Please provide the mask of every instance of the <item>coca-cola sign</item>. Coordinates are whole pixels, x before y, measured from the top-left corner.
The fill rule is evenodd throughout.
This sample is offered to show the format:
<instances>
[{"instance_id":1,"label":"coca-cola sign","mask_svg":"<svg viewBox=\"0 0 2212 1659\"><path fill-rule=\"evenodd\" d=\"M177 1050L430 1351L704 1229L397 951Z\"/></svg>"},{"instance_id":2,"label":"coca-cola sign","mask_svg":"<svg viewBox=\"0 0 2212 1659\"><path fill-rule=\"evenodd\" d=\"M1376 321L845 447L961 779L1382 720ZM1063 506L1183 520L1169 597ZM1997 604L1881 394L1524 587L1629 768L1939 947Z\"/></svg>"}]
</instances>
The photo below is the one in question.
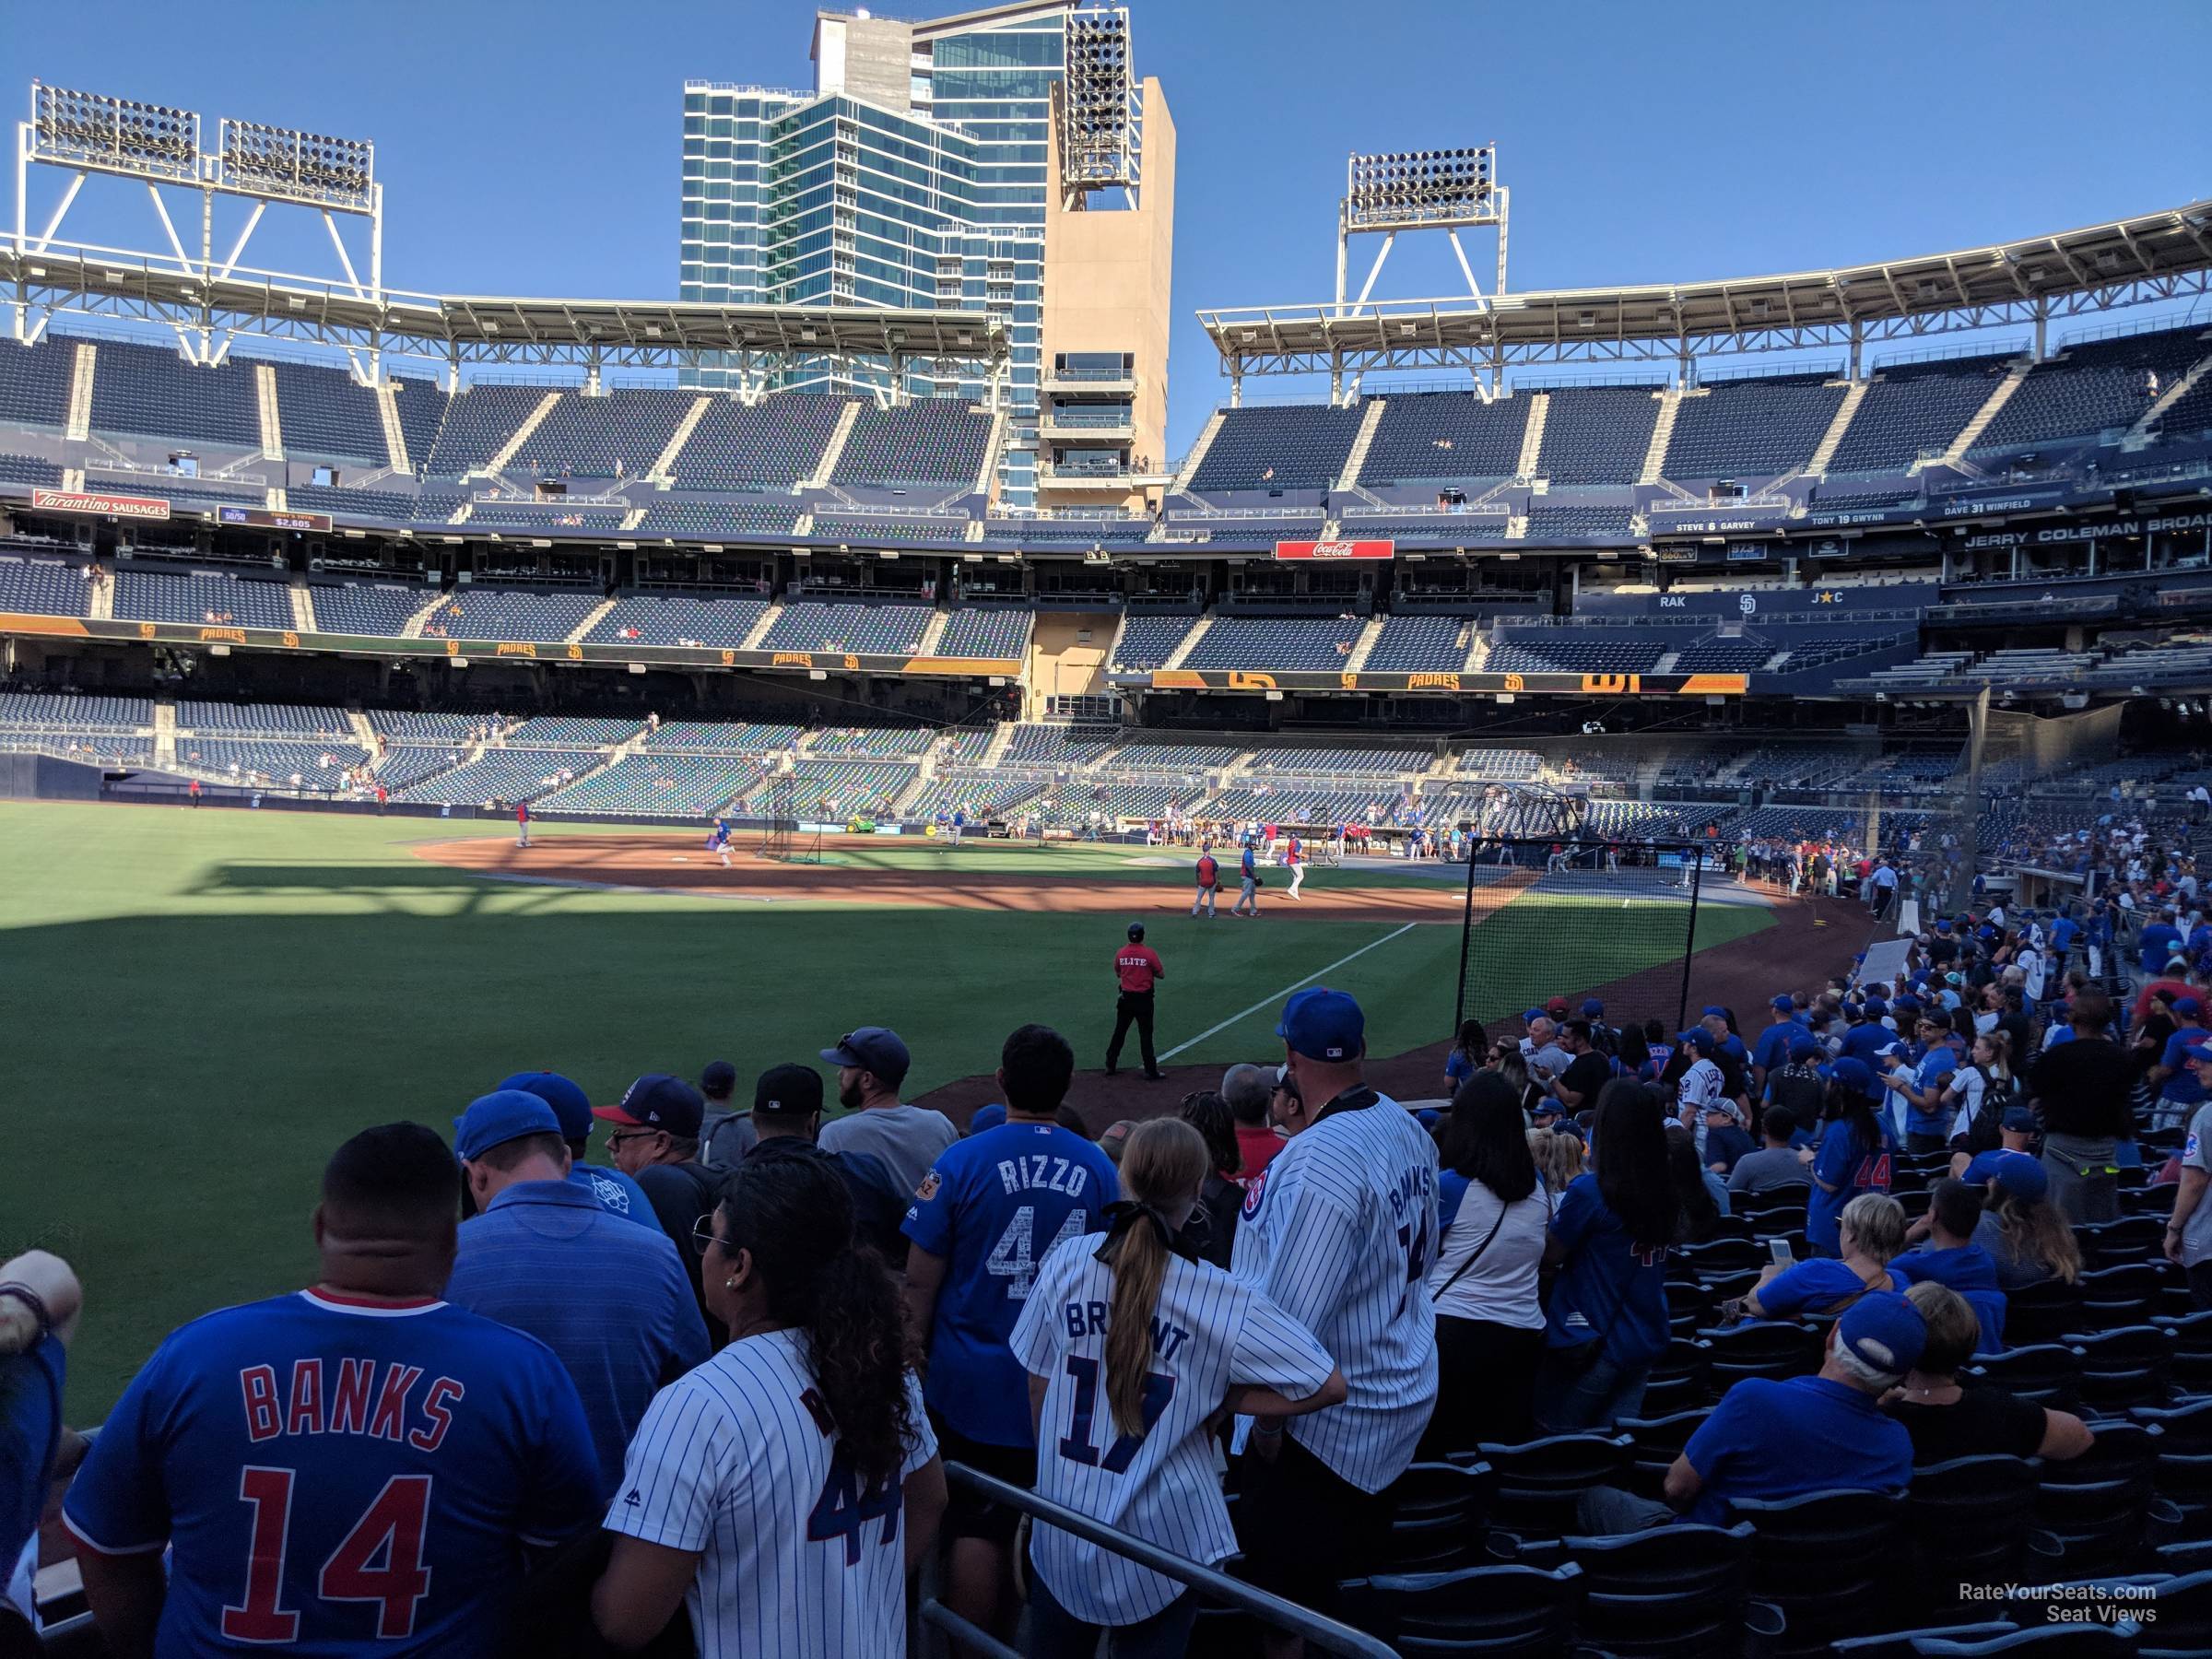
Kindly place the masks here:
<instances>
[{"instance_id":1,"label":"coca-cola sign","mask_svg":"<svg viewBox=\"0 0 2212 1659\"><path fill-rule=\"evenodd\" d=\"M1274 556L1279 560L1388 559L1394 556L1394 542L1387 539L1376 540L1333 539L1321 541L1277 541Z\"/></svg>"}]
</instances>

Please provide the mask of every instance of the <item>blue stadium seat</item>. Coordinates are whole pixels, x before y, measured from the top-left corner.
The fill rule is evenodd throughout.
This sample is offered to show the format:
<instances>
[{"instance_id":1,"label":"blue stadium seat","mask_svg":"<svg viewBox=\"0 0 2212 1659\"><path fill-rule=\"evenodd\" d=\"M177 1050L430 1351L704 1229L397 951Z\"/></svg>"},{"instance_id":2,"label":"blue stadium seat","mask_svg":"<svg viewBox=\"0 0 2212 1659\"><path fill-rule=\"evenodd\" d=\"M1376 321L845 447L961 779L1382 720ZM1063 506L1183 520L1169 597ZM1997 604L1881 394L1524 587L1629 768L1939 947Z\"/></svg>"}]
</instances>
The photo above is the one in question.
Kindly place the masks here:
<instances>
[{"instance_id":1,"label":"blue stadium seat","mask_svg":"<svg viewBox=\"0 0 2212 1659\"><path fill-rule=\"evenodd\" d=\"M253 365L245 359L233 359L213 368L187 363L173 347L99 340L89 421L93 431L186 440L248 450L261 448L258 394Z\"/></svg>"},{"instance_id":2,"label":"blue stadium seat","mask_svg":"<svg viewBox=\"0 0 2212 1659\"><path fill-rule=\"evenodd\" d=\"M58 335L39 345L24 347L10 340L0 341L0 423L59 429L65 424L74 380L76 337Z\"/></svg>"},{"instance_id":3,"label":"blue stadium seat","mask_svg":"<svg viewBox=\"0 0 2212 1659\"><path fill-rule=\"evenodd\" d=\"M931 728L919 726L853 726L828 728L816 732L806 748L810 757L821 759L903 760L918 759L929 747L935 735Z\"/></svg>"},{"instance_id":4,"label":"blue stadium seat","mask_svg":"<svg viewBox=\"0 0 2212 1659\"><path fill-rule=\"evenodd\" d=\"M865 408L852 429L831 480L841 486L914 486L953 490L971 489L983 465L993 419L957 398L925 398L888 409Z\"/></svg>"},{"instance_id":5,"label":"blue stadium seat","mask_svg":"<svg viewBox=\"0 0 2212 1659\"><path fill-rule=\"evenodd\" d=\"M179 736L174 749L179 767L186 771L312 793L335 794L344 787L344 768L363 764L369 757L353 742L301 743L196 736Z\"/></svg>"},{"instance_id":6,"label":"blue stadium seat","mask_svg":"<svg viewBox=\"0 0 2212 1659\"><path fill-rule=\"evenodd\" d=\"M2003 379L2012 359L2002 356L1981 356L1882 367L1869 378L1867 389L1829 466L1830 474L1902 471L1926 452L1943 453ZM1819 503L1824 510L1841 504L1822 490Z\"/></svg>"},{"instance_id":7,"label":"blue stadium seat","mask_svg":"<svg viewBox=\"0 0 2212 1659\"><path fill-rule=\"evenodd\" d=\"M414 435L409 432L410 457L427 476L453 477L485 466L553 388L543 384L478 383L468 386L449 401L433 443L424 455L413 453Z\"/></svg>"},{"instance_id":8,"label":"blue stadium seat","mask_svg":"<svg viewBox=\"0 0 2212 1659\"><path fill-rule=\"evenodd\" d=\"M613 610L594 623L585 636L585 642L739 649L769 607L770 600L759 597L701 597L685 594L637 594L619 598Z\"/></svg>"},{"instance_id":9,"label":"blue stadium seat","mask_svg":"<svg viewBox=\"0 0 2212 1659\"><path fill-rule=\"evenodd\" d=\"M967 513L947 513L930 516L905 516L883 513L837 515L817 512L808 534L814 539L858 547L889 544L941 544L964 542L971 519Z\"/></svg>"},{"instance_id":10,"label":"blue stadium seat","mask_svg":"<svg viewBox=\"0 0 2212 1659\"><path fill-rule=\"evenodd\" d=\"M61 468L57 464L41 458L13 453L0 453L0 481L39 488L57 488L61 481Z\"/></svg>"},{"instance_id":11,"label":"blue stadium seat","mask_svg":"<svg viewBox=\"0 0 2212 1659\"><path fill-rule=\"evenodd\" d=\"M1088 766L1100 758L1118 739L1117 729L1037 723L1018 724L1000 764L1005 767L1068 770Z\"/></svg>"},{"instance_id":12,"label":"blue stadium seat","mask_svg":"<svg viewBox=\"0 0 2212 1659\"><path fill-rule=\"evenodd\" d=\"M393 384L395 408L412 471L418 475L426 473L449 402L446 392L434 382L394 377Z\"/></svg>"},{"instance_id":13,"label":"blue stadium seat","mask_svg":"<svg viewBox=\"0 0 2212 1659\"><path fill-rule=\"evenodd\" d=\"M1736 474L1778 475L1800 469L1808 462L1844 398L1845 387L1821 372L1725 381L1681 397L1662 472L1669 478L1709 478Z\"/></svg>"},{"instance_id":14,"label":"blue stadium seat","mask_svg":"<svg viewBox=\"0 0 2212 1659\"><path fill-rule=\"evenodd\" d=\"M11 552L0 554L0 611L83 618L88 612L88 566L55 559Z\"/></svg>"},{"instance_id":15,"label":"blue stadium seat","mask_svg":"<svg viewBox=\"0 0 2212 1659\"><path fill-rule=\"evenodd\" d=\"M738 539L761 536L788 537L793 534L805 504L795 497L766 498L754 501L731 502L672 500L653 497L637 533L687 537Z\"/></svg>"},{"instance_id":16,"label":"blue stadium seat","mask_svg":"<svg viewBox=\"0 0 2212 1659\"><path fill-rule=\"evenodd\" d=\"M1364 624L1359 618L1218 617L1185 659L1185 666L1195 669L1243 668L1336 671L1346 667L1352 645L1357 642Z\"/></svg>"},{"instance_id":17,"label":"blue stadium seat","mask_svg":"<svg viewBox=\"0 0 2212 1659\"><path fill-rule=\"evenodd\" d=\"M186 624L288 629L294 623L286 582L279 581L243 579L224 571L195 571L172 573L124 567L115 574L113 615L118 618Z\"/></svg>"},{"instance_id":18,"label":"blue stadium seat","mask_svg":"<svg viewBox=\"0 0 2212 1659\"><path fill-rule=\"evenodd\" d=\"M727 396L716 396L678 453L671 469L681 488L791 488L814 476L848 400L841 396L803 394L772 394L749 406Z\"/></svg>"},{"instance_id":19,"label":"blue stadium seat","mask_svg":"<svg viewBox=\"0 0 2212 1659\"><path fill-rule=\"evenodd\" d=\"M218 734L353 743L353 730L345 711L334 706L219 702L181 699L174 708L178 731L206 736Z\"/></svg>"},{"instance_id":20,"label":"blue stadium seat","mask_svg":"<svg viewBox=\"0 0 2212 1659\"><path fill-rule=\"evenodd\" d=\"M1658 418L1659 406L1656 389L1643 386L1621 387L1563 387L1548 391L1548 411L1535 471L1555 485L1633 483L1638 476Z\"/></svg>"},{"instance_id":21,"label":"blue stadium seat","mask_svg":"<svg viewBox=\"0 0 2212 1659\"><path fill-rule=\"evenodd\" d=\"M272 365L276 384L279 424L287 457L324 457L352 461L375 468L391 465L375 394L343 369L276 360Z\"/></svg>"},{"instance_id":22,"label":"blue stadium seat","mask_svg":"<svg viewBox=\"0 0 2212 1659\"><path fill-rule=\"evenodd\" d=\"M1466 618L1443 615L1408 615L1385 618L1364 668L1380 672L1453 672L1464 666L1471 646L1474 625Z\"/></svg>"},{"instance_id":23,"label":"blue stadium seat","mask_svg":"<svg viewBox=\"0 0 2212 1659\"><path fill-rule=\"evenodd\" d=\"M691 406L697 394L659 387L612 388L600 396L587 396L580 391L566 392L513 457L512 467L541 476L561 475L580 478L637 478L652 467Z\"/></svg>"},{"instance_id":24,"label":"blue stadium seat","mask_svg":"<svg viewBox=\"0 0 2212 1659\"><path fill-rule=\"evenodd\" d=\"M492 749L455 769L441 771L393 792L394 801L453 805L532 801L565 785L564 773L581 775L600 767L606 758L601 751L540 748ZM430 751L430 755L442 759L444 751Z\"/></svg>"},{"instance_id":25,"label":"blue stadium seat","mask_svg":"<svg viewBox=\"0 0 2212 1659\"><path fill-rule=\"evenodd\" d=\"M615 816L703 818L721 812L760 779L759 762L748 758L706 755L631 754L604 771L544 795L537 804L544 811Z\"/></svg>"},{"instance_id":26,"label":"blue stadium seat","mask_svg":"<svg viewBox=\"0 0 2212 1659\"><path fill-rule=\"evenodd\" d=\"M567 591L505 590L473 586L454 589L423 624L423 637L491 641L564 641L604 601L599 594Z\"/></svg>"},{"instance_id":27,"label":"blue stadium seat","mask_svg":"<svg viewBox=\"0 0 2212 1659\"><path fill-rule=\"evenodd\" d=\"M760 649L788 651L901 653L916 653L933 613L927 605L795 600L789 602L760 641Z\"/></svg>"},{"instance_id":28,"label":"blue stadium seat","mask_svg":"<svg viewBox=\"0 0 2212 1659\"><path fill-rule=\"evenodd\" d=\"M414 491L345 487L293 484L287 487L286 502L290 511L326 513L336 519L377 523L419 522L433 515L439 522L449 518L462 499L458 495L419 496ZM437 502L447 499L453 503L438 512Z\"/></svg>"},{"instance_id":29,"label":"blue stadium seat","mask_svg":"<svg viewBox=\"0 0 2212 1659\"><path fill-rule=\"evenodd\" d=\"M1633 535L1633 509L1626 504L1601 504L1550 501L1540 498L1530 502L1525 539L1539 542L1555 538L1570 540L1597 538L1620 541Z\"/></svg>"},{"instance_id":30,"label":"blue stadium seat","mask_svg":"<svg viewBox=\"0 0 2212 1659\"><path fill-rule=\"evenodd\" d=\"M1026 656L1034 613L1019 606L970 607L953 610L935 652L942 657L1014 660Z\"/></svg>"},{"instance_id":31,"label":"blue stadium seat","mask_svg":"<svg viewBox=\"0 0 2212 1659\"><path fill-rule=\"evenodd\" d=\"M311 598L319 631L335 633L397 637L413 616L429 603L433 593L426 586L408 588L393 584L348 582L336 584L315 584L311 587Z\"/></svg>"},{"instance_id":32,"label":"blue stadium seat","mask_svg":"<svg viewBox=\"0 0 2212 1659\"><path fill-rule=\"evenodd\" d=\"M1435 482L1488 482L1514 477L1531 402L1524 394L1488 401L1471 391L1389 395L1362 465L1359 480L1363 488Z\"/></svg>"},{"instance_id":33,"label":"blue stadium seat","mask_svg":"<svg viewBox=\"0 0 2212 1659\"><path fill-rule=\"evenodd\" d=\"M28 729L61 734L132 734L152 724L152 703L147 698L68 693L0 692L0 727Z\"/></svg>"},{"instance_id":34,"label":"blue stadium seat","mask_svg":"<svg viewBox=\"0 0 2212 1659\"><path fill-rule=\"evenodd\" d=\"M1971 455L2071 437L2088 437L2131 427L2163 391L2212 350L2201 327L2144 333L2063 347L2059 355L2033 368L1968 452Z\"/></svg>"},{"instance_id":35,"label":"blue stadium seat","mask_svg":"<svg viewBox=\"0 0 2212 1659\"><path fill-rule=\"evenodd\" d=\"M1111 667L1129 671L1146 671L1161 666L1199 620L1194 615L1131 614L1125 618L1112 654Z\"/></svg>"},{"instance_id":36,"label":"blue stadium seat","mask_svg":"<svg viewBox=\"0 0 2212 1659\"><path fill-rule=\"evenodd\" d=\"M1325 489L1331 488L1346 463L1363 418L1361 406L1299 406L1238 407L1224 411L1223 420L1189 487L1197 491Z\"/></svg>"}]
</instances>

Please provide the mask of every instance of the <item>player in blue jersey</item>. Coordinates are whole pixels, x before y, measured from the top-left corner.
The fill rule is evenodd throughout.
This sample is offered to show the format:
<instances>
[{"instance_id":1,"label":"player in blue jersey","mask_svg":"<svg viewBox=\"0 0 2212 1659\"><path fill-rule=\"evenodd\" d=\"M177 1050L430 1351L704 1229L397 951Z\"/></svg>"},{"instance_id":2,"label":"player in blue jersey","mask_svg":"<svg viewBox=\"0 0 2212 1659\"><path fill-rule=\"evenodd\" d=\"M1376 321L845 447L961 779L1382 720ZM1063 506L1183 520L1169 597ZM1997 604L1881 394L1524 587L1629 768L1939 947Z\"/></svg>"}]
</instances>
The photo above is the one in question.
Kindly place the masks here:
<instances>
[{"instance_id":1,"label":"player in blue jersey","mask_svg":"<svg viewBox=\"0 0 2212 1659\"><path fill-rule=\"evenodd\" d=\"M1061 1241L1096 1230L1104 1207L1120 1197L1113 1164L1094 1144L1053 1121L1074 1075L1073 1050L1055 1030L1031 1024L1006 1039L997 1077L1008 1112L1005 1124L957 1142L939 1154L918 1188L902 1230L910 1241L905 1294L912 1325L927 1346L926 1402L944 1456L1025 1488L1036 1478L1026 1371L1007 1345L1044 1257ZM1010 1633L1014 1609L1009 1594L1017 1512L955 1491L946 1519L951 1558L946 1605L985 1630Z\"/></svg>"},{"instance_id":2,"label":"player in blue jersey","mask_svg":"<svg viewBox=\"0 0 2212 1659\"><path fill-rule=\"evenodd\" d=\"M726 819L717 817L706 843L707 850L717 853L724 867L731 867L731 830Z\"/></svg>"},{"instance_id":3,"label":"player in blue jersey","mask_svg":"<svg viewBox=\"0 0 2212 1659\"><path fill-rule=\"evenodd\" d=\"M1236 1542L1215 1469L1211 1418L1223 1405L1279 1419L1342 1403L1347 1383L1312 1335L1266 1299L1195 1256L1182 1232L1213 1165L1204 1137L1181 1120L1155 1119L1130 1135L1120 1169L1129 1201L1110 1206L1108 1238L1067 1240L1044 1259L1010 1344L1028 1370L1036 1424L1040 1494L1191 1560L1214 1565L1234 1551ZM1050 1526L1038 1525L1031 1535L1030 1659L1090 1659L1102 1629L1111 1630L1116 1659L1183 1653L1196 1613L1195 1595L1175 1582Z\"/></svg>"},{"instance_id":4,"label":"player in blue jersey","mask_svg":"<svg viewBox=\"0 0 2212 1659\"><path fill-rule=\"evenodd\" d=\"M323 1655L433 1654L472 1659L504 1646L515 1585L530 1548L559 1544L596 1519L598 1472L576 1386L543 1343L439 1300L454 1257L460 1171L444 1142L422 1124L396 1124L363 1131L340 1147L326 1169L313 1227L322 1266L310 1289L206 1315L174 1333L138 1373L107 1420L65 1502L93 1615L112 1652L173 1659L279 1644Z\"/></svg>"}]
</instances>

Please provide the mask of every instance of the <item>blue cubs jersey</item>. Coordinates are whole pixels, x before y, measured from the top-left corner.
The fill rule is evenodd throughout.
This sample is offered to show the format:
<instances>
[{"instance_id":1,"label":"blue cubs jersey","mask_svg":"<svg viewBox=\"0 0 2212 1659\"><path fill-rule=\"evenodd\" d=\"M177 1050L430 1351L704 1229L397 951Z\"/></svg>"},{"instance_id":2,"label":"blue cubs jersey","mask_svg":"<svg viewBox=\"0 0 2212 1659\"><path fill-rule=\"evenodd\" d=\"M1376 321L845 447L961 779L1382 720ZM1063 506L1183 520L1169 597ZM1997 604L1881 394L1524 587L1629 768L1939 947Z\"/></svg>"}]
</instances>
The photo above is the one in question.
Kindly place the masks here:
<instances>
[{"instance_id":1,"label":"blue cubs jersey","mask_svg":"<svg viewBox=\"0 0 2212 1659\"><path fill-rule=\"evenodd\" d=\"M1100 1228L1100 1211L1119 1196L1117 1172L1108 1157L1086 1138L1053 1124L1009 1123L951 1146L939 1155L917 1191L902 1230L911 1241L947 1263L928 1339L927 1405L959 1433L990 1445L1026 1446L1032 1443L1027 1373L1008 1342L1044 1258L1057 1242Z\"/></svg>"},{"instance_id":2,"label":"blue cubs jersey","mask_svg":"<svg viewBox=\"0 0 2212 1659\"><path fill-rule=\"evenodd\" d=\"M174 1550L156 1643L159 1659L236 1652L241 1646L281 1644L306 1655L476 1655L497 1652L525 1546L555 1543L597 1520L599 1472L577 1390L548 1348L532 1337L441 1301L371 1303L314 1289L216 1312L174 1332L134 1380L102 1429L65 1503L65 1522L84 1545L106 1555Z\"/></svg>"}]
</instances>

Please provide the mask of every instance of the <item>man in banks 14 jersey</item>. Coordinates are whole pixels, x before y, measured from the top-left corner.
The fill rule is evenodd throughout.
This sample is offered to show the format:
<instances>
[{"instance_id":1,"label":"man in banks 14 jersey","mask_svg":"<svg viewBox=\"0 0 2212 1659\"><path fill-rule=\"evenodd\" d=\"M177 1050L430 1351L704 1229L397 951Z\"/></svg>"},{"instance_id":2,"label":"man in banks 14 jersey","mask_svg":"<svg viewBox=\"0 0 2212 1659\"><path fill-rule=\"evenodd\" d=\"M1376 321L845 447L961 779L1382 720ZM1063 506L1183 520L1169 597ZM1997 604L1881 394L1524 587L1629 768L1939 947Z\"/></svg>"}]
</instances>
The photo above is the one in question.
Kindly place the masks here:
<instances>
[{"instance_id":1,"label":"man in banks 14 jersey","mask_svg":"<svg viewBox=\"0 0 2212 1659\"><path fill-rule=\"evenodd\" d=\"M136 1376L101 1430L65 1503L95 1618L112 1651L173 1659L278 1643L310 1654L483 1655L502 1646L527 1547L553 1545L592 1524L598 1477L576 1386L543 1343L439 1300L454 1257L460 1173L444 1142L424 1125L398 1124L365 1131L342 1146L327 1166L315 1227L322 1277L310 1290L213 1313L176 1331ZM174 1549L165 1583L162 1549Z\"/></svg>"},{"instance_id":2,"label":"man in banks 14 jersey","mask_svg":"<svg viewBox=\"0 0 2212 1659\"><path fill-rule=\"evenodd\" d=\"M1026 1025L1006 1039L997 1077L1008 1112L1005 1124L956 1143L940 1154L923 1181L903 1227L910 1242L905 1288L911 1325L927 1343L926 1402L945 1456L1025 1488L1035 1482L1035 1447L1030 1430L1027 1373L1007 1345L1043 1257L1063 1240L1093 1230L1105 1206L1120 1196L1113 1164L1095 1145L1053 1121L1074 1074L1073 1050L1055 1030ZM1011 1625L1012 1542L1019 1514L963 1492L953 1493L945 1522L953 1547L947 1605L985 1630L1005 1630Z\"/></svg>"}]
</instances>

